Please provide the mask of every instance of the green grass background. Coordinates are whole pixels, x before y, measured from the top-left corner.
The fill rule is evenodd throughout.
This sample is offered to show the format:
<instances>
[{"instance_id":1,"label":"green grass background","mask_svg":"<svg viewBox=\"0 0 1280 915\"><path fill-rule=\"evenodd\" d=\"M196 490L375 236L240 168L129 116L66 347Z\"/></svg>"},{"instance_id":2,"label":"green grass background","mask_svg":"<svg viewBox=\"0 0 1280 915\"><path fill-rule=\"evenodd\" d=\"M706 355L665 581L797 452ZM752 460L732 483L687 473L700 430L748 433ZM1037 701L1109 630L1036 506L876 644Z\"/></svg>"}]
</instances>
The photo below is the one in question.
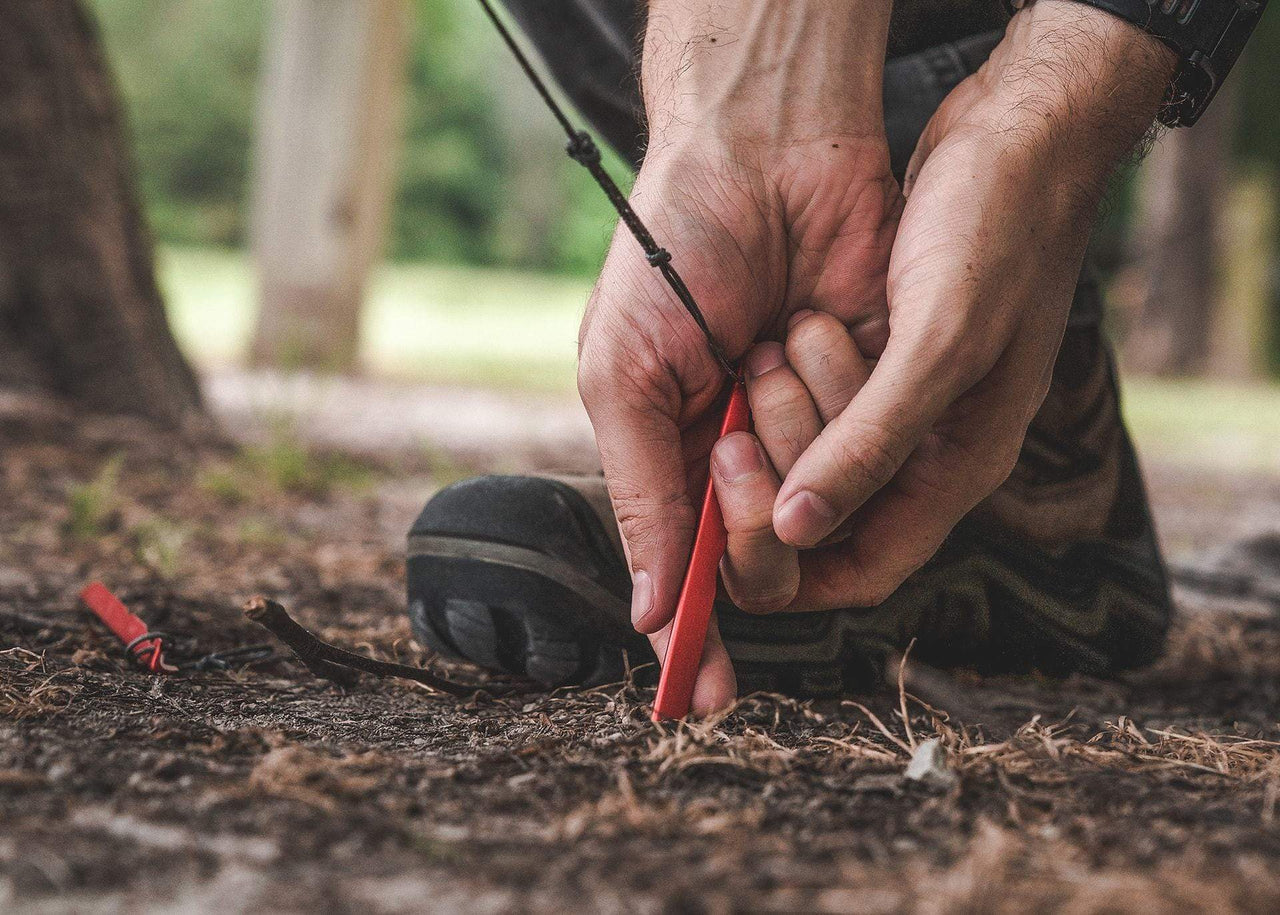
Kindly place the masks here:
<instances>
[{"instance_id":1,"label":"green grass background","mask_svg":"<svg viewBox=\"0 0 1280 915\"><path fill-rule=\"evenodd\" d=\"M588 280L512 270L454 265L384 264L375 272L362 322L361 366L373 374L425 382L572 392L574 381L577 328L592 284ZM163 247L158 254L158 271L174 329L184 350L202 367L239 363L247 351L256 317L256 279L249 258L240 251Z\"/></svg>"},{"instance_id":2,"label":"green grass background","mask_svg":"<svg viewBox=\"0 0 1280 915\"><path fill-rule=\"evenodd\" d=\"M384 264L375 273L362 331L361 362L372 374L420 382L573 393L577 327L592 284L584 279L462 265ZM1137 440L1147 456L1183 464L1280 473L1280 384L1240 386L1202 380L1171 381L1131 377L1125 384L1125 413ZM204 369L240 362L251 338L256 306L255 281L250 259L241 251L163 247L157 264L174 328L185 350Z\"/></svg>"}]
</instances>

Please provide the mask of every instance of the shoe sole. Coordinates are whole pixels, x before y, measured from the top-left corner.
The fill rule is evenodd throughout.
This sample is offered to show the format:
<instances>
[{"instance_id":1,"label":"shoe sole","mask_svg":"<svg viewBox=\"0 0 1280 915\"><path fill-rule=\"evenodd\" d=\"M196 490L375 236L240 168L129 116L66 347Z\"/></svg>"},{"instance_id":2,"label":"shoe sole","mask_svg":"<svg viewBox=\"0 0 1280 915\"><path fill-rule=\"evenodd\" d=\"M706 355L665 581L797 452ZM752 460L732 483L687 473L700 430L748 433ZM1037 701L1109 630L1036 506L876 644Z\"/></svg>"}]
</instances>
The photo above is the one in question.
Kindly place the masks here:
<instances>
[{"instance_id":1,"label":"shoe sole","mask_svg":"<svg viewBox=\"0 0 1280 915\"><path fill-rule=\"evenodd\" d=\"M574 683L591 685L620 680L626 673L626 651L636 654L638 664L653 658L646 640L617 622L628 617L627 602L568 563L524 547L467 538L420 534L409 537L408 548L411 588L409 610L412 625L421 640L440 653L552 686Z\"/></svg>"},{"instance_id":2,"label":"shoe sole","mask_svg":"<svg viewBox=\"0 0 1280 915\"><path fill-rule=\"evenodd\" d=\"M593 685L621 680L629 664L639 666L656 660L646 639L618 621L629 618L629 601L582 573L572 563L523 547L483 540L436 534L415 534L408 539L411 623L420 640L441 654L553 686L572 684ZM829 696L866 688L880 679L883 657L892 646L855 640L835 614L792 614L782 618L751 616L722 601L716 605L721 631L733 659L742 692L765 691L811 696ZM652 669L642 682L656 678Z\"/></svg>"},{"instance_id":3,"label":"shoe sole","mask_svg":"<svg viewBox=\"0 0 1280 915\"><path fill-rule=\"evenodd\" d=\"M1161 650L1171 610L1165 576L1144 502L1136 539L1081 541L1053 556L968 517L960 523L940 552L888 600L874 609L753 616L726 602L716 602L716 616L743 693L760 690L806 696L827 696L867 689L882 681L884 658L918 638L915 656L940 666L964 665L988 672L1040 669L1054 675L1076 670L1100 676L1151 662ZM657 677L651 647L629 625L629 577L617 548L584 495L560 481L484 477L473 483L495 487L478 500L468 492L442 492L424 511L408 540L408 583L410 620L419 639L436 652L552 686L617 682L629 667L646 667L640 682ZM1124 485L1141 495L1141 481L1130 449L1125 459ZM502 531L511 539L547 547L548 551L489 539L488 531ZM522 510L519 525L508 519Z\"/></svg>"}]
</instances>

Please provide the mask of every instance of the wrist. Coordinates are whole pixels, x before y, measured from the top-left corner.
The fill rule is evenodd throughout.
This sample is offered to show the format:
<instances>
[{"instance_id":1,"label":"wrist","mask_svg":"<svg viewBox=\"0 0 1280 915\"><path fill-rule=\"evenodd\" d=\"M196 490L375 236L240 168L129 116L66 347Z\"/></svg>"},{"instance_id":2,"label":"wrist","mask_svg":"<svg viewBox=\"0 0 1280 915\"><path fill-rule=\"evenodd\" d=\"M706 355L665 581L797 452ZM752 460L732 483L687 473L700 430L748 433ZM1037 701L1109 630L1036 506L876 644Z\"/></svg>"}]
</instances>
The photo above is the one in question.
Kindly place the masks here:
<instances>
[{"instance_id":1,"label":"wrist","mask_svg":"<svg viewBox=\"0 0 1280 915\"><path fill-rule=\"evenodd\" d=\"M756 0L650 0L642 63L642 85L652 148L694 134L720 136L728 143L791 146L814 140L883 135L882 80L890 10L889 0L789 0L785 3L761 3Z\"/></svg>"},{"instance_id":2,"label":"wrist","mask_svg":"<svg viewBox=\"0 0 1280 915\"><path fill-rule=\"evenodd\" d=\"M1126 154L1151 128L1177 65L1176 55L1163 42L1104 10L1072 0L1035 0L1016 12L992 62L999 61L998 93L1013 110L1021 109L1030 117L1039 119L1049 131L1057 131L1077 141L1075 152L1087 162L1102 161L1109 167Z\"/></svg>"}]
</instances>

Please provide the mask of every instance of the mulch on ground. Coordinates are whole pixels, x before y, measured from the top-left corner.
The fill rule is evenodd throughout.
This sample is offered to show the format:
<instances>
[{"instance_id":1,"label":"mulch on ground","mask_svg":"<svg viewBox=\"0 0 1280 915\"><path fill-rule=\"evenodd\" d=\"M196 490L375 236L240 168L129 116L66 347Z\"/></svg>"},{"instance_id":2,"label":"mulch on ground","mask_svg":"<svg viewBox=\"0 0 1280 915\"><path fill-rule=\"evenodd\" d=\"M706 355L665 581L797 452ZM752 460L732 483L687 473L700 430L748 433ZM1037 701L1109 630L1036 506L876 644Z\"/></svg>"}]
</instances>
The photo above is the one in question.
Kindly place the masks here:
<instances>
[{"instance_id":1,"label":"mulch on ground","mask_svg":"<svg viewBox=\"0 0 1280 915\"><path fill-rule=\"evenodd\" d=\"M948 674L938 697L935 672L907 673L903 689L823 705L758 694L719 719L671 728L647 721L648 691L630 683L550 694L428 657L412 640L403 610L400 540L416 505L444 479L469 470L411 456L381 462L310 452L285 435L253 448L157 436L143 426L8 415L0 419L0 909L102 911L155 905L197 911L792 911L1259 910L1280 908L1280 627L1272 615L1186 605L1161 664L1118 681ZM102 578L154 627L192 639L201 653L265 641L238 608L254 592L277 599L318 635L354 651L432 667L490 689L463 701L400 682L365 678L347 690L319 681L286 655L243 669L157 677L138 671L74 597L89 578ZM930 737L942 740L959 782L937 790L900 778L914 747ZM951 697L980 720L960 722L934 706Z\"/></svg>"}]
</instances>

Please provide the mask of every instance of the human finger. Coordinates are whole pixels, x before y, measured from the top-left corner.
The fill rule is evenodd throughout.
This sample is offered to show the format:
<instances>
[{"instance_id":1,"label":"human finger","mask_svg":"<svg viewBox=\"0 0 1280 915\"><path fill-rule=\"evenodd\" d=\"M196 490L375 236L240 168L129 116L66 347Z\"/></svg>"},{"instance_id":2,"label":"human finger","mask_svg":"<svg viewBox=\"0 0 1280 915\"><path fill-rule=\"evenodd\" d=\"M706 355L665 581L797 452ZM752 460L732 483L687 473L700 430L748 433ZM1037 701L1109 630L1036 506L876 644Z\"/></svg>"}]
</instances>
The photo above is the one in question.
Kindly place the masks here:
<instances>
[{"instance_id":1,"label":"human finger","mask_svg":"<svg viewBox=\"0 0 1280 915\"><path fill-rule=\"evenodd\" d=\"M710 619L690 704L690 714L695 717L704 717L727 708L733 704L737 695L736 675L719 631L717 620L714 613ZM668 624L648 638L660 662L664 665L673 623Z\"/></svg>"},{"instance_id":2,"label":"human finger","mask_svg":"<svg viewBox=\"0 0 1280 915\"><path fill-rule=\"evenodd\" d=\"M833 315L812 311L796 313L789 324L785 349L787 361L801 380L817 408L823 424L829 423L845 409L868 379L871 371L845 325Z\"/></svg>"},{"instance_id":3,"label":"human finger","mask_svg":"<svg viewBox=\"0 0 1280 915\"><path fill-rule=\"evenodd\" d=\"M826 428L798 460L782 484L774 511L774 527L782 541L800 548L815 547L879 489L889 482L959 391L942 352L932 347L927 339L898 337L891 339L870 378L846 408Z\"/></svg>"},{"instance_id":4,"label":"human finger","mask_svg":"<svg viewBox=\"0 0 1280 915\"><path fill-rule=\"evenodd\" d=\"M822 423L812 399L802 380L788 365L782 344L768 342L756 345L748 354L744 364L748 394L756 436L763 445L773 466L779 475L785 475L821 431Z\"/></svg>"},{"instance_id":5,"label":"human finger","mask_svg":"<svg viewBox=\"0 0 1280 915\"><path fill-rule=\"evenodd\" d=\"M741 432L724 437L714 448L712 458L715 492L725 523L727 546L721 569L726 589L736 605L749 612L764 613L777 611L792 602L799 584L799 567L795 549L782 543L773 530L772 511L779 484L778 476L770 465L758 440L751 433Z\"/></svg>"},{"instance_id":6,"label":"human finger","mask_svg":"<svg viewBox=\"0 0 1280 915\"><path fill-rule=\"evenodd\" d=\"M580 393L596 434L597 444L632 575L632 623L639 632L652 632L668 622L674 611L696 523L696 511L688 493L685 462L678 419L684 398L677 383L662 369L656 353L647 359L642 341L625 349L587 338L581 348L578 378Z\"/></svg>"}]
</instances>

